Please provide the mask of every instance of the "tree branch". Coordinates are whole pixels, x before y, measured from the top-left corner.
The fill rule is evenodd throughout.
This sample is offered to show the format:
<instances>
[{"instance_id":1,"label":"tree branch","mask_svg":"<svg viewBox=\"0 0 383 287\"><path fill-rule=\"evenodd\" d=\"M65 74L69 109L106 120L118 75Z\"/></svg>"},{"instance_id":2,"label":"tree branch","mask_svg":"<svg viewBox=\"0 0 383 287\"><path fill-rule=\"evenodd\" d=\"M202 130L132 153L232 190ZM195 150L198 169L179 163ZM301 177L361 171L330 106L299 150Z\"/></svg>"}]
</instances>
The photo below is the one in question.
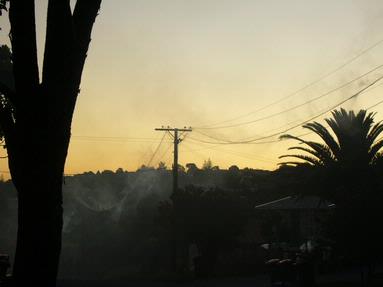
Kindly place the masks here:
<instances>
[{"instance_id":1,"label":"tree branch","mask_svg":"<svg viewBox=\"0 0 383 287\"><path fill-rule=\"evenodd\" d=\"M101 5L101 0L77 0L73 14L73 18L75 34L76 40L82 52L86 54L89 44L91 40L91 34L92 28Z\"/></svg>"},{"instance_id":2,"label":"tree branch","mask_svg":"<svg viewBox=\"0 0 383 287\"><path fill-rule=\"evenodd\" d=\"M11 31L10 36L12 45L13 61L13 68L16 90L18 97L24 98L18 102L22 103L26 108L33 102L39 83L39 76L37 54L35 20L35 13L34 0L25 0L21 1L17 0L11 0L10 3L9 16L11 27Z\"/></svg>"},{"instance_id":3,"label":"tree branch","mask_svg":"<svg viewBox=\"0 0 383 287\"><path fill-rule=\"evenodd\" d=\"M52 113L53 122L64 124L65 126L70 127L73 112L78 92L87 51L89 46L91 30L101 2L101 0L77 0L74 11L72 16L69 0L49 0L46 37L43 70L42 93L46 95L44 104L49 106L46 109Z\"/></svg>"},{"instance_id":4,"label":"tree branch","mask_svg":"<svg viewBox=\"0 0 383 287\"><path fill-rule=\"evenodd\" d=\"M71 69L73 52L73 26L72 17L69 0L49 0L48 5L47 23L43 65L42 80L44 88L50 89L52 87L57 87L57 83L63 83L68 81L68 75Z\"/></svg>"},{"instance_id":5,"label":"tree branch","mask_svg":"<svg viewBox=\"0 0 383 287\"><path fill-rule=\"evenodd\" d=\"M81 77L87 53L91 39L91 34L94 22L100 8L101 0L77 0L74 10L73 15L73 21L75 37L77 52L77 58L75 62L76 66L74 70L76 74L75 75L75 86L77 90L79 90L81 81Z\"/></svg>"},{"instance_id":6,"label":"tree branch","mask_svg":"<svg viewBox=\"0 0 383 287\"><path fill-rule=\"evenodd\" d=\"M68 108L68 113L73 113L74 108L78 93L80 89L81 78L89 46L91 39L91 34L93 26L101 4L101 0L77 0L74 10L73 15L73 27L75 44L74 61L73 63L72 78L71 78L73 82L72 89L74 96L69 103Z\"/></svg>"}]
</instances>

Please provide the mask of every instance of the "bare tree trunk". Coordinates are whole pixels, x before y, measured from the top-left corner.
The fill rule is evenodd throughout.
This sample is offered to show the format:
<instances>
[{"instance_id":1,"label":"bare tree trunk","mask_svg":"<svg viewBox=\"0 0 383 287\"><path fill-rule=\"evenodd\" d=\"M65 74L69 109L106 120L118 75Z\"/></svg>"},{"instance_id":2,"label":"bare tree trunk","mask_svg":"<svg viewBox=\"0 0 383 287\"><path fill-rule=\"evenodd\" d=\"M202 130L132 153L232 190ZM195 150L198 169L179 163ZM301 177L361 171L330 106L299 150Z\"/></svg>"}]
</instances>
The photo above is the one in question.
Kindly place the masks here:
<instances>
[{"instance_id":1,"label":"bare tree trunk","mask_svg":"<svg viewBox=\"0 0 383 287\"><path fill-rule=\"evenodd\" d=\"M59 198L61 195L61 186L51 187L44 185L36 185L33 181L30 187L26 186L19 188L19 202L17 243L14 270L13 276L15 280L16 286L27 286L27 284L42 286L55 286L58 268L61 246L62 214L62 204ZM36 169L46 169L45 167L37 166Z\"/></svg>"},{"instance_id":2,"label":"bare tree trunk","mask_svg":"<svg viewBox=\"0 0 383 287\"><path fill-rule=\"evenodd\" d=\"M15 90L11 92L0 84L0 93L5 97L7 105L0 104L0 125L4 132L9 159L9 166L12 178L18 193L18 233L13 278L14 286L55 286L58 270L61 247L61 236L63 220L62 197L62 184L66 157L69 144L72 117L80 85L82 73L90 40L91 31L102 0L77 0L72 14L69 0L49 0L48 5L47 28L41 84L40 82L37 61L34 0L10 0L10 10L11 36Z\"/></svg>"},{"instance_id":3,"label":"bare tree trunk","mask_svg":"<svg viewBox=\"0 0 383 287\"><path fill-rule=\"evenodd\" d=\"M63 173L67 149L69 141L69 133L66 138L57 136L63 131L57 130L56 135L50 132L36 135L33 131L33 125L27 123L31 132L24 130L20 133L20 139L16 145L17 155L10 158L10 164L14 165L12 176L18 193L18 229L14 271L14 282L16 286L23 286L27 284L38 284L38 286L55 286L61 248L62 214L63 216L62 201L62 187ZM25 136L33 138L27 142ZM45 124L42 129L48 131Z\"/></svg>"}]
</instances>

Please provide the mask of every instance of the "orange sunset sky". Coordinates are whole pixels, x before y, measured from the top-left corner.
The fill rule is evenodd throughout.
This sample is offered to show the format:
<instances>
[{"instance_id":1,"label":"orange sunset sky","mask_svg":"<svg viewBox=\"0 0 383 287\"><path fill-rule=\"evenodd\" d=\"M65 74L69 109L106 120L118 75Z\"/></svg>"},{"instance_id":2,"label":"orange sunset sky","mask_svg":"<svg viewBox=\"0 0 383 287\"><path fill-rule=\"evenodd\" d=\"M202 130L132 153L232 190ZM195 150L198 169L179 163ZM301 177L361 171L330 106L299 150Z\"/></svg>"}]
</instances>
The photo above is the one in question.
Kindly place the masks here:
<instances>
[{"instance_id":1,"label":"orange sunset sky","mask_svg":"<svg viewBox=\"0 0 383 287\"><path fill-rule=\"evenodd\" d=\"M279 0L103 0L94 28L72 127L72 139L66 165L66 173L70 174L108 169L114 170L120 167L127 170L135 170L142 164L156 165L163 160L170 168L172 159L172 139L167 136L161 141L163 134L153 129L163 125L177 127L190 126L194 128L180 145L179 161L182 165L193 161L199 166L209 157L215 165L226 168L233 164L243 167L275 169L281 155L292 142L278 140L278 135L260 140L260 138L282 132L330 109L383 75L383 1L375 0L293 0L289 1ZM368 108L383 100L383 87L379 82L364 93L344 103L342 107L353 109ZM43 54L45 26L46 0L38 0L36 5L39 61ZM0 17L0 44L9 44L8 34L9 30L7 14ZM383 104L370 109L377 112L376 119L383 120ZM0 161L0 171L7 177L7 160ZM300 128L293 128L288 133L299 135L306 132ZM256 140L245 144L233 144L247 139ZM329 113L317 117L321 121Z\"/></svg>"}]
</instances>

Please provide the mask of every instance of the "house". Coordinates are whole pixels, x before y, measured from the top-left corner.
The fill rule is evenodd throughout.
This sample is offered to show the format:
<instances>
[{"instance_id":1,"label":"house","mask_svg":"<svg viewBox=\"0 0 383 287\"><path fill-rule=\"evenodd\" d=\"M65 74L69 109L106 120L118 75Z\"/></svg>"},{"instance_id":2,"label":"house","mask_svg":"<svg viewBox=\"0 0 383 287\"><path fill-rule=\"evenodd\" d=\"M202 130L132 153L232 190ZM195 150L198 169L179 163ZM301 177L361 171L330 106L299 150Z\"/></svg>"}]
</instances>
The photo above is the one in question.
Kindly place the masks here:
<instances>
[{"instance_id":1,"label":"house","mask_svg":"<svg viewBox=\"0 0 383 287\"><path fill-rule=\"evenodd\" d=\"M254 206L256 217L263 221L262 226L262 234L267 242L287 242L293 244L298 244L314 238L320 238L324 236L323 224L331 213L335 205L318 197L314 196L296 197L298 196L289 196Z\"/></svg>"}]
</instances>

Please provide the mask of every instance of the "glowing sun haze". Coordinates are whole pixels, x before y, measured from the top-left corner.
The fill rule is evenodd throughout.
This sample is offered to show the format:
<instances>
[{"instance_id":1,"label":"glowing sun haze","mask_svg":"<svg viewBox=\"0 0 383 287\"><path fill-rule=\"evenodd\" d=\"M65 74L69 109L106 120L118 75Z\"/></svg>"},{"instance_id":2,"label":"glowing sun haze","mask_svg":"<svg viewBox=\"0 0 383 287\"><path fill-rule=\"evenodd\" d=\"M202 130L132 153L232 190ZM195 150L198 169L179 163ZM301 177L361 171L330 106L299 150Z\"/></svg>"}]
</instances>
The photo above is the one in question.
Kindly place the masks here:
<instances>
[{"instance_id":1,"label":"glowing sun haze","mask_svg":"<svg viewBox=\"0 0 383 287\"><path fill-rule=\"evenodd\" d=\"M142 164L148 164L163 134L153 129L162 125L200 127L237 118L218 125L227 125L250 121L288 109L325 93L351 80L383 63L383 44L378 45L334 74L288 99L259 112L238 118L288 95L340 66L368 47L383 39L383 1L366 0L325 0L265 1L245 0L104 0L95 24L73 122L72 139L66 165L66 173L122 168L133 171ZM213 130L194 130L180 145L180 164L194 162L200 166L204 160L211 158L213 164L225 168L233 164L244 167L275 169L279 157L292 142L230 145L205 144L199 141L236 141L246 138L254 138L280 131L303 121L336 104L382 74L383 68L365 78L310 104L268 119L236 127ZM356 109L365 108L383 99L381 86L346 103L343 107ZM41 63L45 29L46 1L36 1L39 58ZM156 166L161 159L171 166L172 150L170 137L165 137L150 165ZM0 18L0 44L9 44L7 14ZM383 119L383 106L376 106L377 119ZM9 170L5 159L0 164L1 171ZM303 132L298 128L288 132L297 135Z\"/></svg>"}]
</instances>

